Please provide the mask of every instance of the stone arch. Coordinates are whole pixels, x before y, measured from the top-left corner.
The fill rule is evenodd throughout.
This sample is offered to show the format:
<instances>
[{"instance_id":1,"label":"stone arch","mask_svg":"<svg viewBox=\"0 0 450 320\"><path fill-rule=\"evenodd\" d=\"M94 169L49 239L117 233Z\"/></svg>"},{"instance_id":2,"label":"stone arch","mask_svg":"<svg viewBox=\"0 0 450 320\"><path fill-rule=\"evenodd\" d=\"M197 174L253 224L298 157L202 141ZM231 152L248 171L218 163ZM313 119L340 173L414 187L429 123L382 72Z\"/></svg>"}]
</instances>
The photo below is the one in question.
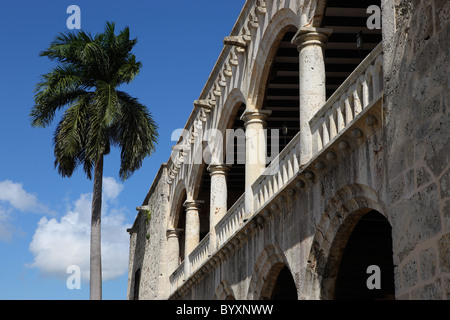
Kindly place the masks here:
<instances>
[{"instance_id":1,"label":"stone arch","mask_svg":"<svg viewBox=\"0 0 450 320\"><path fill-rule=\"evenodd\" d=\"M225 101L222 107L214 118L216 122L216 124L212 126L213 130L218 130L222 132L223 139L225 139L225 133L226 129L230 128L233 122L240 105L245 103L246 100L241 90L237 88L235 88L228 93ZM192 195L192 198L196 199L199 193L199 187L204 176L205 168L209 165L202 160L202 164L191 164L189 179L189 184L188 189L190 195ZM225 148L224 151L225 154Z\"/></svg>"},{"instance_id":2,"label":"stone arch","mask_svg":"<svg viewBox=\"0 0 450 320\"><path fill-rule=\"evenodd\" d=\"M200 188L202 181L204 177L204 172L207 166L207 165L203 160L201 164L191 164L189 182L188 190L190 195L192 199L198 199L198 197L201 191Z\"/></svg>"},{"instance_id":3,"label":"stone arch","mask_svg":"<svg viewBox=\"0 0 450 320\"><path fill-rule=\"evenodd\" d=\"M271 20L263 32L261 40L257 43L258 51L256 55L252 74L250 78L249 95L247 102L251 106L247 106L251 109L261 109L262 107L265 96L266 86L273 60L279 45L286 31L294 27L298 29L299 25L299 19L296 13L289 8L283 8L275 13Z\"/></svg>"},{"instance_id":4,"label":"stone arch","mask_svg":"<svg viewBox=\"0 0 450 320\"><path fill-rule=\"evenodd\" d=\"M352 184L341 189L329 200L318 225L313 239L306 270L305 281L305 289L303 293L302 299L332 299L333 297L338 269L345 247L352 231L361 218L371 210L376 210L386 218L392 226L392 221L385 208L376 191L369 187L361 184Z\"/></svg>"},{"instance_id":5,"label":"stone arch","mask_svg":"<svg viewBox=\"0 0 450 320\"><path fill-rule=\"evenodd\" d=\"M222 280L218 285L214 295L214 300L235 300L235 296L233 291L231 287L227 281L226 280Z\"/></svg>"},{"instance_id":6,"label":"stone arch","mask_svg":"<svg viewBox=\"0 0 450 320\"><path fill-rule=\"evenodd\" d=\"M247 296L249 300L265 299L269 299L271 295L271 291L276 283L279 274L283 267L286 267L291 270L284 254L277 244L273 244L266 247L262 252L255 263L254 270L252 274Z\"/></svg>"},{"instance_id":7,"label":"stone arch","mask_svg":"<svg viewBox=\"0 0 450 320\"><path fill-rule=\"evenodd\" d=\"M184 180L179 180L177 184L174 189L171 201L170 213L168 221L167 229L174 229L178 226L180 208L183 206L183 200L186 195L187 197L187 192Z\"/></svg>"},{"instance_id":8,"label":"stone arch","mask_svg":"<svg viewBox=\"0 0 450 320\"><path fill-rule=\"evenodd\" d=\"M244 95L240 89L236 88L229 93L220 113L217 124L217 129L223 132L227 129L231 127L232 123L234 120L239 105L246 103L246 99Z\"/></svg>"},{"instance_id":9,"label":"stone arch","mask_svg":"<svg viewBox=\"0 0 450 320\"><path fill-rule=\"evenodd\" d=\"M324 16L327 3L327 0L318 0L316 1L309 1L309 2L304 14L302 14L301 19L301 26L308 27L313 27L320 28L322 24L322 20Z\"/></svg>"}]
</instances>

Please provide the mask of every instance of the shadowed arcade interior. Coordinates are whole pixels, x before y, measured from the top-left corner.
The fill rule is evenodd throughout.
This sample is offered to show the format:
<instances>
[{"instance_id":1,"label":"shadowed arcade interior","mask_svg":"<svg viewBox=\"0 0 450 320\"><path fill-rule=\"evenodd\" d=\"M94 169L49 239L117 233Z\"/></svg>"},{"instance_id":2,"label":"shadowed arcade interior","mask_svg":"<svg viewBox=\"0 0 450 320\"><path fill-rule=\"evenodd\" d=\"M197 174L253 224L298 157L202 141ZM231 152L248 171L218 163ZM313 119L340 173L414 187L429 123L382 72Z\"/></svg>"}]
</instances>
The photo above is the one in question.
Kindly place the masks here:
<instances>
[{"instance_id":1,"label":"shadowed arcade interior","mask_svg":"<svg viewBox=\"0 0 450 320\"><path fill-rule=\"evenodd\" d=\"M377 211L372 210L361 218L352 232L349 238L342 257L336 282L335 295L335 300L389 300L395 298L393 253L392 248L392 229L386 218ZM372 274L367 272L369 266L375 266L379 267L380 273L380 289L369 289L367 283Z\"/></svg>"}]
</instances>

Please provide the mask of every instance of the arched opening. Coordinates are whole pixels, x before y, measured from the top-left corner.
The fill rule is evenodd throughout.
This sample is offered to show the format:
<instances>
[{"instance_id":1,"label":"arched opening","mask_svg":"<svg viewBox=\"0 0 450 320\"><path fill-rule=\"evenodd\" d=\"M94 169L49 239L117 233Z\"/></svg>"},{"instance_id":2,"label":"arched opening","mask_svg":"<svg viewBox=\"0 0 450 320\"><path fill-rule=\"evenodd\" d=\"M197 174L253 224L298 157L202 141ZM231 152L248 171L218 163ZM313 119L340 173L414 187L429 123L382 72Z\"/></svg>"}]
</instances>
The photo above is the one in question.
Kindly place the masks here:
<instances>
[{"instance_id":1,"label":"arched opening","mask_svg":"<svg viewBox=\"0 0 450 320\"><path fill-rule=\"evenodd\" d=\"M272 144L274 142L278 142L280 153L299 131L299 55L296 44L290 43L298 28L293 26L283 29L279 43L274 44L277 48L266 83L265 98L263 102L262 109L272 111L271 115L267 118L267 152L268 156L272 155ZM279 130L279 139L272 142L270 130Z\"/></svg>"},{"instance_id":2,"label":"arched opening","mask_svg":"<svg viewBox=\"0 0 450 320\"><path fill-rule=\"evenodd\" d=\"M392 244L392 229L390 224L386 218L377 211L373 210L363 216L356 225L348 239L339 267L338 275L336 281L334 296L335 300L361 300L384 299L395 299L394 274L394 270ZM373 276L380 278L374 280L379 281L379 288L374 288L370 289L367 283L369 278ZM380 273L368 272L368 266L375 266L379 267Z\"/></svg>"},{"instance_id":3,"label":"arched opening","mask_svg":"<svg viewBox=\"0 0 450 320\"><path fill-rule=\"evenodd\" d=\"M271 300L298 300L297 291L294 280L290 271L285 265L281 270L279 274L272 293Z\"/></svg>"},{"instance_id":4,"label":"arched opening","mask_svg":"<svg viewBox=\"0 0 450 320\"><path fill-rule=\"evenodd\" d=\"M329 38L325 48L326 91L327 99L336 91L338 87L342 84L361 62L382 40L382 29L369 29L367 26L367 21L370 15L367 12L367 8L372 5L381 6L381 0L328 0L322 20L321 27L326 28L331 28L333 32ZM358 45L358 36L360 40Z\"/></svg>"},{"instance_id":5,"label":"arched opening","mask_svg":"<svg viewBox=\"0 0 450 320\"><path fill-rule=\"evenodd\" d=\"M245 133L245 127L244 122L241 117L247 106L243 103L241 103L236 106L231 119L227 127L228 132L233 134L232 135L226 136L224 150L226 157L226 162L230 168L227 175L227 205L228 209L232 207L235 202L245 193L245 162L246 156Z\"/></svg>"},{"instance_id":6,"label":"arched opening","mask_svg":"<svg viewBox=\"0 0 450 320\"><path fill-rule=\"evenodd\" d=\"M176 209L177 217L176 223L176 227L179 231L178 239L179 247L179 263L180 263L184 260L185 252L185 229L186 219L185 210L183 205L185 202L187 198L186 192L184 189L183 194L180 198L181 200L178 204Z\"/></svg>"},{"instance_id":7,"label":"arched opening","mask_svg":"<svg viewBox=\"0 0 450 320\"><path fill-rule=\"evenodd\" d=\"M134 277L134 285L133 296L133 300L139 300L139 294L140 284L141 274L141 270L140 268L136 270Z\"/></svg>"},{"instance_id":8,"label":"arched opening","mask_svg":"<svg viewBox=\"0 0 450 320\"><path fill-rule=\"evenodd\" d=\"M270 270L262 288L260 299L263 300L298 300L297 291L295 283L292 275L288 267L283 263L276 263Z\"/></svg>"},{"instance_id":9,"label":"arched opening","mask_svg":"<svg viewBox=\"0 0 450 320\"><path fill-rule=\"evenodd\" d=\"M210 227L210 219L209 215L211 186L211 181L209 173L207 169L208 165L204 164L202 166L202 178L199 184L198 188L198 194L196 200L202 201L201 207L199 209L200 231L199 238L199 242L209 233Z\"/></svg>"}]
</instances>

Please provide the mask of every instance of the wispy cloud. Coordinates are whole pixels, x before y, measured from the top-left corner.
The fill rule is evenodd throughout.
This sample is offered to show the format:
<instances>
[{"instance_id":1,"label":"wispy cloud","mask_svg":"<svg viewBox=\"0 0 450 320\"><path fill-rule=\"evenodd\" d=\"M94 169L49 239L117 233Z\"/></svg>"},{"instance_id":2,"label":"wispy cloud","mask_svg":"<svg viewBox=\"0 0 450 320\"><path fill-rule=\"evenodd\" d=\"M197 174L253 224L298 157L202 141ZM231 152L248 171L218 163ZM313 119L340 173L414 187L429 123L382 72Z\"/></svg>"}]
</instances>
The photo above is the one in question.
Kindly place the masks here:
<instances>
[{"instance_id":1,"label":"wispy cloud","mask_svg":"<svg viewBox=\"0 0 450 320\"><path fill-rule=\"evenodd\" d=\"M22 184L14 182L10 180L5 180L0 182L0 203L2 202L7 204L13 208L19 210L23 212L46 213L50 213L50 210L44 205L39 202L38 197L34 194L28 192L24 189Z\"/></svg>"},{"instance_id":2,"label":"wispy cloud","mask_svg":"<svg viewBox=\"0 0 450 320\"><path fill-rule=\"evenodd\" d=\"M92 193L81 195L60 219L43 217L39 222L29 248L34 256L34 261L28 266L40 269L42 274L67 279L67 266L76 265L80 267L82 279L87 281L89 277L89 254L91 207ZM126 221L125 209L117 208L118 198L124 186L112 178L105 177L103 181L102 232L102 257L103 279L107 280L116 278L127 272L128 264L128 253L129 237L125 231L129 226Z\"/></svg>"},{"instance_id":3,"label":"wispy cloud","mask_svg":"<svg viewBox=\"0 0 450 320\"><path fill-rule=\"evenodd\" d=\"M10 180L0 181L0 241L10 241L18 231L18 230L14 223L17 217L17 211L28 213L35 213L54 214L48 208L39 201L37 195L26 191L21 183L14 182Z\"/></svg>"}]
</instances>

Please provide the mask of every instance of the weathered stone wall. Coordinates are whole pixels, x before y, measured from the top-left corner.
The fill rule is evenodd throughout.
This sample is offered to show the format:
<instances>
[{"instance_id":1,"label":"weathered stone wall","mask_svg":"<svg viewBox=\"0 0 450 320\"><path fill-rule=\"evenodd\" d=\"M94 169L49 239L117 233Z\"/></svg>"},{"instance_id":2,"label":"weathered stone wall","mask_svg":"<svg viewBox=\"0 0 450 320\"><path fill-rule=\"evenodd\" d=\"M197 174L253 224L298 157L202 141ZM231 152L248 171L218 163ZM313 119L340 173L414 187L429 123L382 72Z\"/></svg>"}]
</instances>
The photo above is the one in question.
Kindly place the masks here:
<instances>
[{"instance_id":1,"label":"weathered stone wall","mask_svg":"<svg viewBox=\"0 0 450 320\"><path fill-rule=\"evenodd\" d=\"M139 290L139 299L164 299L167 295L168 282L167 267L167 258L164 254L167 241L166 236L168 212L168 185L166 181L166 166L162 165L146 198L143 204L149 206L151 216L149 220L146 212L141 212L138 214L131 233L130 240L130 251L128 293L128 299L133 299L134 287L134 277L137 270L141 269L141 276Z\"/></svg>"},{"instance_id":2,"label":"weathered stone wall","mask_svg":"<svg viewBox=\"0 0 450 320\"><path fill-rule=\"evenodd\" d=\"M449 56L449 23L450 3L446 1L395 1L396 32L392 40L385 43L385 99L386 125L385 136L387 175L385 197L393 217L393 233L395 249L395 262L398 266L397 275L397 297L404 299L435 299L450 298L449 274L450 268L450 205L450 164L450 126L449 89L448 77L450 65Z\"/></svg>"},{"instance_id":3,"label":"weathered stone wall","mask_svg":"<svg viewBox=\"0 0 450 320\"><path fill-rule=\"evenodd\" d=\"M288 266L296 284L299 299L313 299L330 298L323 291L328 288L322 288L307 273L313 263L315 271L322 280L329 253L332 249L331 242L347 238L352 228L346 232L339 228L343 225L353 226L366 208L373 208L386 215L386 205L378 195L382 193L384 174L380 174L383 170L383 160L386 156L380 150L382 130L373 135L359 148L350 154L344 155L341 163L332 169L322 172L310 186L301 189L295 188L294 194L286 191L261 211L270 210L270 215L259 225L254 227L250 234L246 232L239 236L240 242L234 246L234 250L220 256L211 270L199 278L193 286L178 298L185 299L211 299L220 297L220 291L224 282L236 299L258 299L265 294L264 290L273 273L272 267L283 264ZM312 248L314 244L318 248L316 253ZM335 249L332 254L338 254ZM331 277L336 275L325 275ZM340 214L340 218L335 218Z\"/></svg>"},{"instance_id":4,"label":"weathered stone wall","mask_svg":"<svg viewBox=\"0 0 450 320\"><path fill-rule=\"evenodd\" d=\"M444 0L382 1L383 13L384 90L380 128L350 153L342 153L336 166L316 173L314 180L301 188L294 182L264 208L257 208L258 222L239 233L226 248L219 252L172 297L176 299L222 299L231 295L238 299L256 299L267 296L268 284L274 282L273 270L286 264L293 275L299 299L331 299L333 295L339 260L349 235L359 218L370 209L375 209L386 217L392 226L393 255L395 268L395 291L397 299L450 299L450 165L449 50L449 21L450 3ZM146 225L144 214L138 215L131 238L128 297L132 297L134 272L141 267L140 299L162 299L168 297L168 278L165 253L169 193L163 170L154 183L145 202L151 206L152 218Z\"/></svg>"},{"instance_id":5,"label":"weathered stone wall","mask_svg":"<svg viewBox=\"0 0 450 320\"><path fill-rule=\"evenodd\" d=\"M370 138L336 167L320 176L307 191L297 191L295 198L281 195L262 226L257 226L252 233L240 237L240 241L233 252L215 257L216 263L190 287L181 292L178 298L189 299L210 299L223 296L225 291L239 299L252 299L264 296L263 282L271 281L268 270L279 263L288 266L295 280L299 297L304 299L331 298L338 265L332 263L342 252L343 246L338 244L346 239L365 208L375 209L386 216L392 226L396 299L450 299L450 293L450 177L450 115L448 90L449 60L449 30L448 17L450 5L447 1L405 1L395 4L395 22L388 25L397 27L391 39L384 39L385 79L382 129Z\"/></svg>"}]
</instances>

